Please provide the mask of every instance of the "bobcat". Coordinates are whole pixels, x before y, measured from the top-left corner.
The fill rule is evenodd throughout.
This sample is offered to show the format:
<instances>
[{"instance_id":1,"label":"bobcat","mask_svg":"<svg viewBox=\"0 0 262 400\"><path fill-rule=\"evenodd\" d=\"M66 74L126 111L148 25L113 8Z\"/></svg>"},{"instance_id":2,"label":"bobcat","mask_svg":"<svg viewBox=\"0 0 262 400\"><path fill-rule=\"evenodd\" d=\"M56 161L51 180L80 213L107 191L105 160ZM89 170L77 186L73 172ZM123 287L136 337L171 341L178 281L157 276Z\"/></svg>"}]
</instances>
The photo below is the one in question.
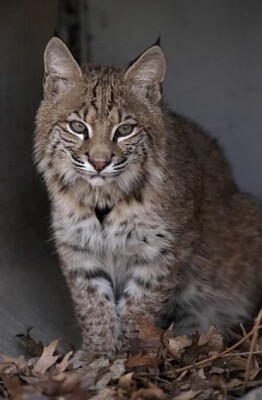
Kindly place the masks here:
<instances>
[{"instance_id":1,"label":"bobcat","mask_svg":"<svg viewBox=\"0 0 262 400\"><path fill-rule=\"evenodd\" d=\"M248 195L241 193L234 182L229 168L218 145L189 120L170 112L162 101L162 87L166 66L164 54L158 45L153 45L128 66L120 67L86 65L81 69L64 43L59 38L52 38L47 45L44 56L45 69L44 96L36 117L35 145L35 161L44 178L51 201L52 226L55 243L65 277L69 286L82 332L82 356L92 351L112 357L134 336L137 318L145 318L163 327L173 322L177 334L190 334L197 330L202 331L214 324L225 333L230 327L250 319L261 304L262 272L262 219L260 206Z\"/></svg>"}]
</instances>

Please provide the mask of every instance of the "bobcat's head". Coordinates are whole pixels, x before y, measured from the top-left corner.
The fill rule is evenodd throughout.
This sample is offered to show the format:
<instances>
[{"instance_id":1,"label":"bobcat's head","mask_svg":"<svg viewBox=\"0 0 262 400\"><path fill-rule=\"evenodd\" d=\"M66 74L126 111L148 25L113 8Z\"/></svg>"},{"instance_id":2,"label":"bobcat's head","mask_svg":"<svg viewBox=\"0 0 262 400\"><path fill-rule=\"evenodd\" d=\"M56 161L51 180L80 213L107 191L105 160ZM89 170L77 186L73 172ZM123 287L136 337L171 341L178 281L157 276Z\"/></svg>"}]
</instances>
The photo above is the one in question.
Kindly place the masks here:
<instances>
[{"instance_id":1,"label":"bobcat's head","mask_svg":"<svg viewBox=\"0 0 262 400\"><path fill-rule=\"evenodd\" d=\"M89 65L81 69L64 43L59 38L52 38L46 48L44 58L45 65L44 98L39 108L36 120L35 156L39 169L43 174L47 182L55 180L68 187L77 181L86 182L95 190L102 190L110 184L127 194L137 190L146 181L156 181L161 179L161 167L163 163L163 154L165 143L163 111L161 105L161 92L165 71L165 60L162 50L156 45L148 49L134 62L128 67L108 67Z\"/></svg>"}]
</instances>

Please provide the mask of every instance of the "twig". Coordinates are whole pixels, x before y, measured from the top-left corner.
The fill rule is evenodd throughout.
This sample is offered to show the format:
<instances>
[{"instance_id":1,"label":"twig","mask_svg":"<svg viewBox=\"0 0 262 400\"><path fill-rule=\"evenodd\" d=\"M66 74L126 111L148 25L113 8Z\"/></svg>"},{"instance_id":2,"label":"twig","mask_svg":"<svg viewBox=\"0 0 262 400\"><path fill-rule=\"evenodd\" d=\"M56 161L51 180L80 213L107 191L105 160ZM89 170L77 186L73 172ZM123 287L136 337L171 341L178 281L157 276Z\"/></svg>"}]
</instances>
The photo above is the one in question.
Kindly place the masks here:
<instances>
[{"instance_id":1,"label":"twig","mask_svg":"<svg viewBox=\"0 0 262 400\"><path fill-rule=\"evenodd\" d=\"M252 339L250 344L249 353L247 361L246 369L245 373L245 377L243 385L243 391L245 391L249 379L250 371L251 367L252 357L257 341L259 330L261 326L262 314L262 308L261 308L255 320L255 323L253 329L252 328L253 334Z\"/></svg>"},{"instance_id":2,"label":"twig","mask_svg":"<svg viewBox=\"0 0 262 400\"><path fill-rule=\"evenodd\" d=\"M200 361L178 369L175 371L179 373L189 370L193 368L197 368L209 363L229 353L233 350L238 347L248 338L253 334L255 330L258 330L262 328L262 324L257 326L255 324L251 331L242 338L236 343L232 346L224 351L215 355Z\"/></svg>"},{"instance_id":3,"label":"twig","mask_svg":"<svg viewBox=\"0 0 262 400\"><path fill-rule=\"evenodd\" d=\"M260 355L262 354L262 350L257 350L259 351L254 351L251 353L249 351L247 352L242 352L230 354L226 354L223 356L221 357L224 358L238 356L246 356L252 354L253 355Z\"/></svg>"}]
</instances>

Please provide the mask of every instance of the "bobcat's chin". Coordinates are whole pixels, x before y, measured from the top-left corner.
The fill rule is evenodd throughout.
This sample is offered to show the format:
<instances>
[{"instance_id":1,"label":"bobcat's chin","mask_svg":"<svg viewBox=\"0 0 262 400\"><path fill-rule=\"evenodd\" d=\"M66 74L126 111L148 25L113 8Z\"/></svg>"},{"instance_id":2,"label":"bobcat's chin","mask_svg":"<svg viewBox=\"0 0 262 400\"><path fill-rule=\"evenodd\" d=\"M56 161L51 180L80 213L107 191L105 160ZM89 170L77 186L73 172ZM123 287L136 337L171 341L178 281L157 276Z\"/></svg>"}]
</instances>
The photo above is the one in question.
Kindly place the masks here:
<instances>
[{"instance_id":1,"label":"bobcat's chin","mask_svg":"<svg viewBox=\"0 0 262 400\"><path fill-rule=\"evenodd\" d=\"M89 183L94 187L101 187L107 184L112 182L114 179L114 177L109 177L98 175L94 175L90 177L88 177L88 179Z\"/></svg>"}]
</instances>

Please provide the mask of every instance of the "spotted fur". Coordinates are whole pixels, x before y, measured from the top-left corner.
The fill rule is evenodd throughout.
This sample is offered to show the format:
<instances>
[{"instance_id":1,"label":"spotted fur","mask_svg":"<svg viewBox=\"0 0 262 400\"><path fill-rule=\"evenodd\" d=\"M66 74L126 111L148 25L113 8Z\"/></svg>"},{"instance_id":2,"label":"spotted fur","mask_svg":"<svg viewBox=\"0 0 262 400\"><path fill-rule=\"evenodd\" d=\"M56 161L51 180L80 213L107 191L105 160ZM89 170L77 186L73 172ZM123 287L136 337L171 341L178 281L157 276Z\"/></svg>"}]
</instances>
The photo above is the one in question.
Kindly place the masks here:
<instances>
[{"instance_id":1,"label":"spotted fur","mask_svg":"<svg viewBox=\"0 0 262 400\"><path fill-rule=\"evenodd\" d=\"M240 193L232 179L229 168L218 145L190 121L169 112L161 99L162 85L165 72L165 58L159 46L152 46L128 67L106 67L91 65L80 68L65 45L58 38L52 38L45 51L45 96L37 112L35 140L35 160L44 178L51 201L53 235L63 270L74 300L77 316L82 329L84 354L93 351L111 356L134 335L136 318L145 317L165 327L174 320L177 333L190 333L197 329L203 330L213 323L225 331L230 327L251 318L261 302L262 221L260 208L250 196Z\"/></svg>"}]
</instances>

